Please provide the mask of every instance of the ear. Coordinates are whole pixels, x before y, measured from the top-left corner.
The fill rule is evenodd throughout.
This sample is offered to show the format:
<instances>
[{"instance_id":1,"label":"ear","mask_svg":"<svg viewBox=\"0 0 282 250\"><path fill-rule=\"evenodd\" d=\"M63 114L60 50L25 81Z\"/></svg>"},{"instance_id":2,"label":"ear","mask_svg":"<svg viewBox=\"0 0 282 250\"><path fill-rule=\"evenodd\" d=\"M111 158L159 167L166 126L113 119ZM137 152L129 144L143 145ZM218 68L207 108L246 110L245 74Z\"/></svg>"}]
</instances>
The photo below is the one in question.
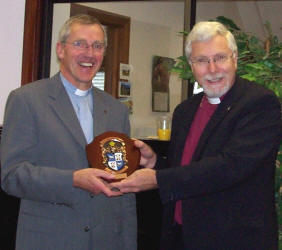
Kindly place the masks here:
<instances>
[{"instance_id":1,"label":"ear","mask_svg":"<svg viewBox=\"0 0 282 250\"><path fill-rule=\"evenodd\" d=\"M193 65L189 60L189 64L192 71L192 73L194 73L194 69Z\"/></svg>"},{"instance_id":2,"label":"ear","mask_svg":"<svg viewBox=\"0 0 282 250\"><path fill-rule=\"evenodd\" d=\"M237 69L237 65L238 57L238 53L237 52L233 55L234 64L236 71Z\"/></svg>"},{"instance_id":3,"label":"ear","mask_svg":"<svg viewBox=\"0 0 282 250\"><path fill-rule=\"evenodd\" d=\"M64 58L64 51L65 53L64 48L64 44L60 43L62 42L57 42L56 47L57 58L60 60Z\"/></svg>"}]
</instances>

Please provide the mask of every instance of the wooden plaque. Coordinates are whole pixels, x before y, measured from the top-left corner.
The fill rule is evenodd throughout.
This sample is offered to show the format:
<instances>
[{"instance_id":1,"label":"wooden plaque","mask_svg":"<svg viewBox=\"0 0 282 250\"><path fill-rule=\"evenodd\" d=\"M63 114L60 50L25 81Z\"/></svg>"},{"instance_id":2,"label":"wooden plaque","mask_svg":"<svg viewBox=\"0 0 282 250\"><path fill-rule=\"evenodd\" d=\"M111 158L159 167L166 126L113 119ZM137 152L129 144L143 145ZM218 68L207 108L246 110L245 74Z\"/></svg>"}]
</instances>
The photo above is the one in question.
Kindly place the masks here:
<instances>
[{"instance_id":1,"label":"wooden plaque","mask_svg":"<svg viewBox=\"0 0 282 250\"><path fill-rule=\"evenodd\" d=\"M140 152L138 148L134 146L133 140L126 135L118 132L109 131L102 134L96 137L90 144L86 145L86 150L88 161L91 167L101 169L112 173L116 175L117 181L123 179L127 177L131 174L139 167L140 159Z\"/></svg>"}]
</instances>

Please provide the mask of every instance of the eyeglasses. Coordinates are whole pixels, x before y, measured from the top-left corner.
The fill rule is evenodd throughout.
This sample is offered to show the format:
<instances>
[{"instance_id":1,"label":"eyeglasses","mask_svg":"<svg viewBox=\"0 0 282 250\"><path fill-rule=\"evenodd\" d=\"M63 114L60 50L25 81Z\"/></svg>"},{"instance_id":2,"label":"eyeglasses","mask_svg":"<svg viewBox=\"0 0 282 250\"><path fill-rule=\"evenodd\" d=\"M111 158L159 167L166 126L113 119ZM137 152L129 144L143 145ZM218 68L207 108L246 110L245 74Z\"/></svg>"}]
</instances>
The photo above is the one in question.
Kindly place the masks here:
<instances>
[{"instance_id":1,"label":"eyeglasses","mask_svg":"<svg viewBox=\"0 0 282 250\"><path fill-rule=\"evenodd\" d=\"M96 41L90 45L85 41L83 40L77 40L79 41L69 42L65 42L63 43L70 44L76 49L81 50L86 50L91 47L92 49L96 51L101 52L105 49L105 44L100 42Z\"/></svg>"},{"instance_id":2,"label":"eyeglasses","mask_svg":"<svg viewBox=\"0 0 282 250\"><path fill-rule=\"evenodd\" d=\"M222 65L228 61L233 55L233 52L231 55L221 54L215 55L215 56L211 58L209 57L205 57L191 58L190 61L193 64L195 64L199 66L208 66L212 60L216 65Z\"/></svg>"}]
</instances>

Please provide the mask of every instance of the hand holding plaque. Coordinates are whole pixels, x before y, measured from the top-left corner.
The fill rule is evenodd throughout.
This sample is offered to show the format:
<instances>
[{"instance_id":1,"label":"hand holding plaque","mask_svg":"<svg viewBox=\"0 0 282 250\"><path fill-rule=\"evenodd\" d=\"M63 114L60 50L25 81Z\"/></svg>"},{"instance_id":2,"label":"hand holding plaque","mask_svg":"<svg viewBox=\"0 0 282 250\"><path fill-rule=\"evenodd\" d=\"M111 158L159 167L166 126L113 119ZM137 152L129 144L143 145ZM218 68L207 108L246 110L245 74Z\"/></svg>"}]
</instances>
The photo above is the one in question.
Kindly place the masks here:
<instances>
[{"instance_id":1,"label":"hand holding plaque","mask_svg":"<svg viewBox=\"0 0 282 250\"><path fill-rule=\"evenodd\" d=\"M102 134L96 137L90 144L86 145L86 151L89 164L90 163L91 167L101 169L113 173L116 177L116 181L123 179L127 177L131 174L139 167L140 157L140 152L138 148L134 146L133 140L126 135L118 132L109 131Z\"/></svg>"}]
</instances>

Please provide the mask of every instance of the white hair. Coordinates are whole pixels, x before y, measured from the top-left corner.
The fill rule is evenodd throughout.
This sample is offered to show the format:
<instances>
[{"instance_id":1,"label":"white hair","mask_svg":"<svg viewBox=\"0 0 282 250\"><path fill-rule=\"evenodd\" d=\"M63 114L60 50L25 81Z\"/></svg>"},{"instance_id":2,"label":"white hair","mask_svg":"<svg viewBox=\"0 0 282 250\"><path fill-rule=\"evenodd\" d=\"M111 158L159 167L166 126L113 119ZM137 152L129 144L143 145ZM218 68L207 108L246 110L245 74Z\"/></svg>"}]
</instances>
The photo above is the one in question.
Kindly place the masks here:
<instances>
[{"instance_id":1,"label":"white hair","mask_svg":"<svg viewBox=\"0 0 282 250\"><path fill-rule=\"evenodd\" d=\"M219 35L225 37L228 43L228 47L230 48L234 55L237 55L237 45L234 37L232 33L222 24L218 22L214 21L201 21L194 25L194 26L190 33L188 34L185 46L185 53L188 61L192 52L192 43L198 41L207 41L213 38L214 36Z\"/></svg>"}]
</instances>

